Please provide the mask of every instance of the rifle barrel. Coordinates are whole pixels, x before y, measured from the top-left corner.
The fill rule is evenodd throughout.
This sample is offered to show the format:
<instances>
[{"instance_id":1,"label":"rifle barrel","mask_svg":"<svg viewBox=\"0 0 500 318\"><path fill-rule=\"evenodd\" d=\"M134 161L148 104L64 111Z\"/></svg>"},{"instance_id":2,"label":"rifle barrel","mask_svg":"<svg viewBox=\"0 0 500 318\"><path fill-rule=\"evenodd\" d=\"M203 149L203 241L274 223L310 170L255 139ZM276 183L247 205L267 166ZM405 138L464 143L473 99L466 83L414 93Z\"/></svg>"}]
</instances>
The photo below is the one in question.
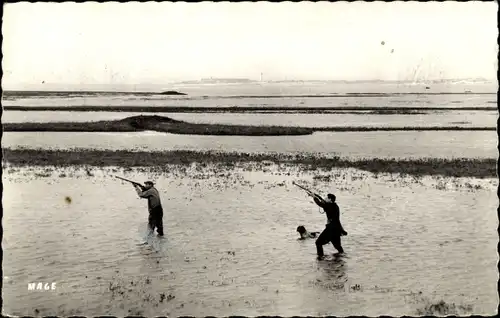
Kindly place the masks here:
<instances>
[{"instance_id":1,"label":"rifle barrel","mask_svg":"<svg viewBox=\"0 0 500 318\"><path fill-rule=\"evenodd\" d=\"M133 184L138 184L140 183L136 182L129 180L128 179L117 176L115 176L116 178L129 182Z\"/></svg>"},{"instance_id":2,"label":"rifle barrel","mask_svg":"<svg viewBox=\"0 0 500 318\"><path fill-rule=\"evenodd\" d=\"M314 195L314 193L310 190L294 182L293 183L293 184L299 187L307 192L311 195Z\"/></svg>"}]
</instances>

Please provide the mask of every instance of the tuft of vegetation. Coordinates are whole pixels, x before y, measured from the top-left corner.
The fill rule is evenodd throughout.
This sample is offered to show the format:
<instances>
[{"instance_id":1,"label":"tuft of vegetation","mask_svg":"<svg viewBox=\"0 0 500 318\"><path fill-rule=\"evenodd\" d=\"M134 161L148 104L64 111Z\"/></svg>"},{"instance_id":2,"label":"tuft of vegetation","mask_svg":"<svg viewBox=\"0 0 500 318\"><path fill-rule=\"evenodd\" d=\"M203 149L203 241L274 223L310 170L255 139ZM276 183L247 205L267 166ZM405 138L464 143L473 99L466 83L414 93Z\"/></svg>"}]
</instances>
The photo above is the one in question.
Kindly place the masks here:
<instances>
[{"instance_id":1,"label":"tuft of vegetation","mask_svg":"<svg viewBox=\"0 0 500 318\"><path fill-rule=\"evenodd\" d=\"M410 292L407 299L410 303L417 304L416 313L420 316L459 316L470 315L473 310L473 306L469 304L462 304L448 303L443 300L432 299L428 297L423 295L422 291L418 292L419 293Z\"/></svg>"},{"instance_id":2,"label":"tuft of vegetation","mask_svg":"<svg viewBox=\"0 0 500 318\"><path fill-rule=\"evenodd\" d=\"M419 316L447 316L451 315L458 316L468 313L471 313L473 308L472 305L457 305L453 303L449 304L442 300L435 303L427 302L424 307L416 309Z\"/></svg>"},{"instance_id":3,"label":"tuft of vegetation","mask_svg":"<svg viewBox=\"0 0 500 318\"><path fill-rule=\"evenodd\" d=\"M161 168L168 164L182 165L187 166L193 163L206 164L212 163L232 167L237 163L260 162L300 166L304 170L316 170L338 168L354 168L375 173L387 173L419 176L430 175L439 175L447 177L467 177L488 178L497 177L497 163L495 159L439 159L435 158L425 159L370 159L354 160L337 157L330 158L307 154L297 155L291 155L271 153L251 153L177 150L171 151L157 151L153 152L120 150L115 151L87 149L79 150L9 149L5 148L2 159L12 167L35 166L93 166L102 167L106 166L119 167L157 167Z\"/></svg>"}]
</instances>

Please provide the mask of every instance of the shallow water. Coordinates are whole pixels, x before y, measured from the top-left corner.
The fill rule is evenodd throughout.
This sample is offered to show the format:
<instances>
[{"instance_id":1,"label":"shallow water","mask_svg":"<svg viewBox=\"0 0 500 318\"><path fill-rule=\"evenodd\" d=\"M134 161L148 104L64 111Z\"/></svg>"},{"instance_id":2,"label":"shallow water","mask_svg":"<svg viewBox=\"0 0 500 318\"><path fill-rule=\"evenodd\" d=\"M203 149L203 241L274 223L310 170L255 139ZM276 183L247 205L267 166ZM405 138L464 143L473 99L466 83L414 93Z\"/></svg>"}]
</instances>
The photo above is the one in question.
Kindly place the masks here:
<instances>
[{"instance_id":1,"label":"shallow water","mask_svg":"<svg viewBox=\"0 0 500 318\"><path fill-rule=\"evenodd\" d=\"M315 153L324 155L357 158L424 158L428 157L439 158L497 158L498 154L497 147L498 138L495 131L396 131L392 132L321 132L303 136L216 136L182 135L152 132L128 133L42 132L5 132L2 137L2 148L32 148L55 149L88 148L118 150L143 150L150 151L173 150L194 150L203 151L207 150L247 152L251 153L264 152L273 152L293 154L302 153Z\"/></svg>"},{"instance_id":2,"label":"shallow water","mask_svg":"<svg viewBox=\"0 0 500 318\"><path fill-rule=\"evenodd\" d=\"M162 88L158 87L157 92L168 90L175 90L189 94L186 96L140 95L132 93L122 94L82 94L75 93L65 96L49 96L43 93L27 97L2 97L2 104L8 106L104 106L108 105L121 106L195 106L199 107L214 106L253 106L322 107L343 106L376 107L394 106L403 107L463 107L492 106L496 105L496 94L498 86L496 82L483 83L463 82L459 83L426 84L394 83L329 83L325 82L287 83L268 83L201 85L168 85ZM344 95L353 93L375 93L398 94L418 93L428 95L396 95L384 97L354 96L347 96L329 97L329 95ZM284 96L311 95L323 97L286 97ZM460 93L457 95L448 95L439 93ZM469 91L473 94L462 94Z\"/></svg>"},{"instance_id":3,"label":"shallow water","mask_svg":"<svg viewBox=\"0 0 500 318\"><path fill-rule=\"evenodd\" d=\"M152 85L127 87L108 89L112 91L118 90L124 92L161 92L167 90L176 90L188 94L187 96L167 96L174 98L233 96L276 96L313 94L311 95L327 94L370 93L462 93L466 92L479 93L496 93L498 86L498 81L473 81L461 80L455 81L451 80L440 83L425 84L427 83L381 82L349 82L345 83L322 81L284 82L234 83L203 84L199 83L176 83L160 85ZM50 91L57 91L62 89L72 91L71 96L82 96L78 91L95 90L97 87L86 87L80 84L75 87L68 86L62 87L52 87L45 85L44 89ZM26 87L25 90L36 90L41 88ZM100 90L107 90L101 87Z\"/></svg>"},{"instance_id":4,"label":"shallow water","mask_svg":"<svg viewBox=\"0 0 500 318\"><path fill-rule=\"evenodd\" d=\"M498 112L490 111L465 111L431 112L424 114L402 115L352 114L285 114L273 113L269 114L227 113L162 113L118 112L100 112L24 111L4 111L2 115L2 123L45 122L80 122L123 119L130 116L145 115L153 115L164 116L179 120L195 123L242 125L281 126L316 127L350 126L367 127L396 127L415 126L422 127L441 126L478 127L496 127L496 121L498 117Z\"/></svg>"},{"instance_id":5,"label":"shallow water","mask_svg":"<svg viewBox=\"0 0 500 318\"><path fill-rule=\"evenodd\" d=\"M496 95L414 95L383 97L315 97L311 98L305 97L255 98L226 97L222 98L215 97L209 98L191 97L149 96L143 96L131 97L127 95L112 97L108 96L82 97L59 97L6 100L1 101L4 106L125 106L170 106L203 107L242 107L246 106L257 107L380 107L419 107L423 108L430 107L483 107L496 105Z\"/></svg>"},{"instance_id":6,"label":"shallow water","mask_svg":"<svg viewBox=\"0 0 500 318\"><path fill-rule=\"evenodd\" d=\"M351 169L330 171L331 182L314 181L313 176L290 168L277 169L273 166L257 170L247 166L228 171L209 166L202 169L167 166L164 175L146 171L59 170L51 171L7 168L4 177L4 233L3 290L4 312L16 315L143 315L244 316L267 315L291 316L346 315L391 316L414 315L428 304L442 300L449 304L474 306L470 312L459 312L455 314L492 315L497 309L497 214L496 180L426 178L420 179L379 176ZM343 225L350 234L342 239L347 257L323 261L316 261L314 241L298 241L295 229L300 223L310 230L321 230L326 220L301 190L291 184L292 179L325 192L335 191L341 209ZM164 221L166 232L164 248L160 254L136 245L140 238L139 230L146 220L146 203L138 199L131 186L113 178L111 172L139 181L154 179L161 193L165 212ZM57 282L56 291L28 291L28 282ZM332 246L325 246L326 254L334 253ZM65 203L64 196L72 197L71 203ZM162 302L161 292L167 297Z\"/></svg>"}]
</instances>

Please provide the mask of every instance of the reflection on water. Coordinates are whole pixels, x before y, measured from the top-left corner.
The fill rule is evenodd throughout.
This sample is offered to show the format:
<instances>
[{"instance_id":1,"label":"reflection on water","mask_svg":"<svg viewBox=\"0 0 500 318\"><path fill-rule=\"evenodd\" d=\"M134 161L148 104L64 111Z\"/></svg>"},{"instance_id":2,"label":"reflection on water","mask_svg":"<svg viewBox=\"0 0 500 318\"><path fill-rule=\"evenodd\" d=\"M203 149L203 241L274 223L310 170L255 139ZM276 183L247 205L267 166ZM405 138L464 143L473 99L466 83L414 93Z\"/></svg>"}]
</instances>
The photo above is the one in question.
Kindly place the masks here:
<instances>
[{"instance_id":1,"label":"reflection on water","mask_svg":"<svg viewBox=\"0 0 500 318\"><path fill-rule=\"evenodd\" d=\"M346 287L348 288L351 286L346 286L348 281L347 268L347 264L345 260L345 256L341 256L335 253L334 255L318 262L318 268L319 274L316 280L316 285L329 290L340 290L345 291Z\"/></svg>"},{"instance_id":2,"label":"reflection on water","mask_svg":"<svg viewBox=\"0 0 500 318\"><path fill-rule=\"evenodd\" d=\"M118 150L134 150L155 151L168 150L231 151L244 152L315 153L331 156L338 156L356 158L420 158L424 157L445 158L497 158L497 135L495 131L396 131L392 132L321 132L303 136L225 136L178 135L172 134L152 132L130 133L31 132L7 132L2 135L2 147L15 148L19 147L53 149L88 148Z\"/></svg>"}]
</instances>

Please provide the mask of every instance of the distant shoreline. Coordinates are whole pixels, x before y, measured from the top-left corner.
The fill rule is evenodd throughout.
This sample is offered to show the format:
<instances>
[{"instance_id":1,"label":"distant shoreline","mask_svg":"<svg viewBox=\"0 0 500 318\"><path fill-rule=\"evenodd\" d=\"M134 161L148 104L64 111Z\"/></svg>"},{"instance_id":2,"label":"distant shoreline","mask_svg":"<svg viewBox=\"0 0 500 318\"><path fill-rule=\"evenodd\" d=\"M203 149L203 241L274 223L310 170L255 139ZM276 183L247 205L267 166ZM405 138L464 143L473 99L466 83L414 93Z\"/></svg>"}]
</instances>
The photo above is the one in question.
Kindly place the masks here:
<instances>
[{"instance_id":1,"label":"distant shoreline","mask_svg":"<svg viewBox=\"0 0 500 318\"><path fill-rule=\"evenodd\" d=\"M409 85L422 87L440 85L494 85L498 82L496 78L489 79L480 77L478 78L451 78L425 79L414 79L400 80L394 79L390 80L374 79L273 79L269 79L265 80L261 79L212 77L210 78L175 80L171 80L160 83L149 83L145 84L137 83L122 84L118 85L94 84L73 84L57 83L57 82L39 85L40 87L48 88L52 86L52 90L60 90L60 87L71 87L74 91L76 87L86 87L86 90L99 91L107 91L102 87L108 87L108 90L115 91L122 90L126 87L135 90L136 87L150 87L149 91L157 91L162 89L162 87L170 87L176 85L220 85L271 84L335 84L346 85L367 84L382 85L386 84L399 85ZM32 91L35 89L10 89L9 91ZM37 85L29 85L36 88ZM101 86L101 90L96 88ZM97 87L94 89L89 87ZM113 89L109 88L116 87Z\"/></svg>"},{"instance_id":2,"label":"distant shoreline","mask_svg":"<svg viewBox=\"0 0 500 318\"><path fill-rule=\"evenodd\" d=\"M3 132L56 132L128 132L143 131L147 130L174 134L197 135L234 136L276 136L309 135L315 132L357 132L380 131L496 131L496 127L467 127L453 126L443 127L439 126L433 127L325 127L268 126L235 125L213 124L198 124L181 121L162 116L141 116L128 117L120 120L85 122L59 122L37 123L7 123L3 124Z\"/></svg>"},{"instance_id":3,"label":"distant shoreline","mask_svg":"<svg viewBox=\"0 0 500 318\"><path fill-rule=\"evenodd\" d=\"M148 152L139 152L122 150L114 151L89 149L83 150L53 150L31 149L4 149L3 162L12 167L43 166L68 167L72 166L121 167L154 167L160 170L167 169L166 164L189 165L193 163L208 164L220 164L230 168L236 163L259 163L263 165L269 163L301 166L303 170L309 170L343 168L354 168L375 173L397 173L405 175L423 176L428 175L439 175L447 177L466 177L489 178L497 177L497 159L439 159L435 158L423 159L366 159L358 160L344 159L339 157L329 158L311 155L256 154L233 152L209 152L181 150Z\"/></svg>"},{"instance_id":4,"label":"distant shoreline","mask_svg":"<svg viewBox=\"0 0 500 318\"><path fill-rule=\"evenodd\" d=\"M158 95L175 96L185 96L188 94L180 92L171 90L168 91L164 91L156 94L158 94Z\"/></svg>"},{"instance_id":5,"label":"distant shoreline","mask_svg":"<svg viewBox=\"0 0 500 318\"><path fill-rule=\"evenodd\" d=\"M470 91L468 92L382 92L378 93L368 92L349 92L351 93L326 92L315 94L308 94L270 95L234 95L212 96L193 96L196 97L219 98L323 98L346 97L388 97L399 96L416 95L420 96L425 95L497 95L497 92L474 92ZM110 96L119 95L136 95L140 96L163 95L169 95L161 92L152 91L148 92L140 91L69 91L59 91L45 90L47 91L35 90L20 91L14 90L3 90L3 97L11 98L16 97L21 98L21 97L54 96L59 96L64 97L68 95L106 95ZM188 95L184 93L172 94L172 96L183 95Z\"/></svg>"}]
</instances>

